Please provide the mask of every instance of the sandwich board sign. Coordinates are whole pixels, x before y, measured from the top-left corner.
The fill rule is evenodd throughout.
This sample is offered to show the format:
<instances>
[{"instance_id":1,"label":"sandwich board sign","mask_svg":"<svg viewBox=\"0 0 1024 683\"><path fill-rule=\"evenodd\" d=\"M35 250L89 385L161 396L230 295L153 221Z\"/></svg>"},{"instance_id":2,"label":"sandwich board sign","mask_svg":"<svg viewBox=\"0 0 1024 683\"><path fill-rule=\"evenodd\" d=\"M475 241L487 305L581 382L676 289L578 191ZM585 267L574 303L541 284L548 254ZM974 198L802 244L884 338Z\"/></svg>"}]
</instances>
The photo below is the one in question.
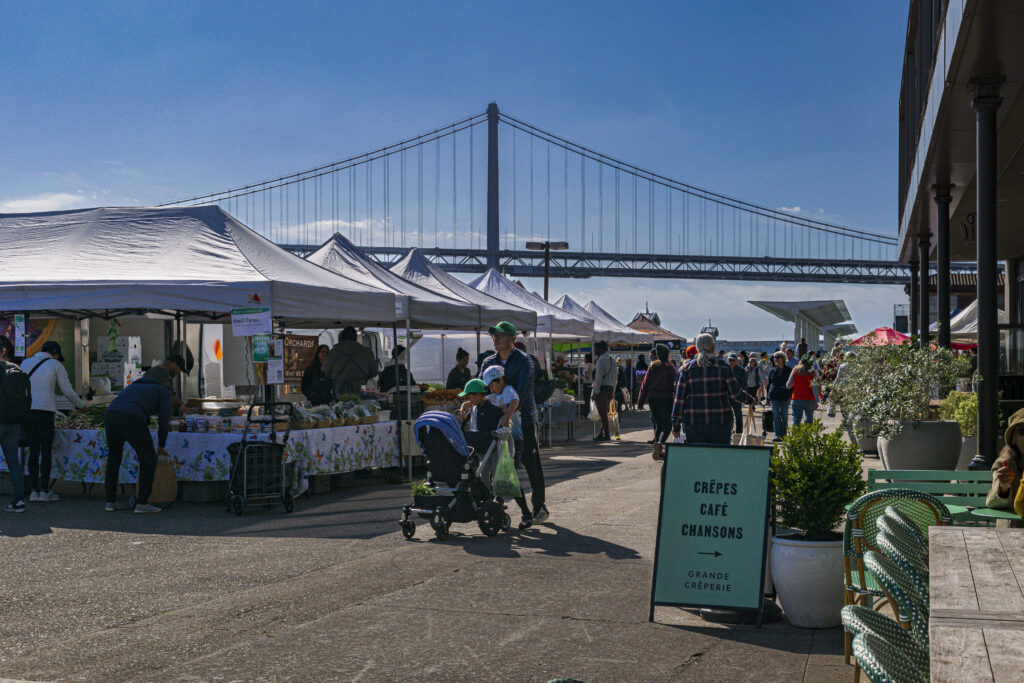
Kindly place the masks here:
<instances>
[{"instance_id":1,"label":"sandwich board sign","mask_svg":"<svg viewBox=\"0 0 1024 683\"><path fill-rule=\"evenodd\" d=\"M758 611L758 624L763 602L765 565L769 528L769 473L771 448L765 447L667 444L663 470L650 614L653 622L655 605Z\"/></svg>"}]
</instances>

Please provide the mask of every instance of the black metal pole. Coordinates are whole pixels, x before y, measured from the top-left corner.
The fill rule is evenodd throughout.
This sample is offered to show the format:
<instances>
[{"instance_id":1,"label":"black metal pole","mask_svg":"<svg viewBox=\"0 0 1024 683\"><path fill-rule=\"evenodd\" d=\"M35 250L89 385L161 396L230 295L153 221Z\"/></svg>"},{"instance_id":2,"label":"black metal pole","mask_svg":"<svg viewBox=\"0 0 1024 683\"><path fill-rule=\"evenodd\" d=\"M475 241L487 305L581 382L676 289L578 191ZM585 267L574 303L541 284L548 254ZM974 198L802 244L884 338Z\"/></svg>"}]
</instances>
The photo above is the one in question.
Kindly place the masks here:
<instances>
[{"instance_id":1,"label":"black metal pole","mask_svg":"<svg viewBox=\"0 0 1024 683\"><path fill-rule=\"evenodd\" d=\"M976 143L977 167L976 171L977 203L976 240L977 247L978 349L978 424L979 454L971 464L972 469L989 469L997 456L999 403L998 398L999 345L997 311L997 191L996 112L1001 103L999 82L986 81L975 83L975 95L972 104L976 112Z\"/></svg>"},{"instance_id":2,"label":"black metal pole","mask_svg":"<svg viewBox=\"0 0 1024 683\"><path fill-rule=\"evenodd\" d=\"M936 261L938 346L949 349L950 344L950 269L949 216L949 211L951 200L951 192L949 186L937 186L935 197L937 208L937 248Z\"/></svg>"},{"instance_id":3,"label":"black metal pole","mask_svg":"<svg viewBox=\"0 0 1024 683\"><path fill-rule=\"evenodd\" d=\"M544 242L544 300L549 301L549 274L550 252L550 242Z\"/></svg>"},{"instance_id":4,"label":"black metal pole","mask_svg":"<svg viewBox=\"0 0 1024 683\"><path fill-rule=\"evenodd\" d=\"M919 241L920 282L919 325L919 344L922 349L928 348L929 338L930 283L929 278L930 238L927 227L923 225Z\"/></svg>"},{"instance_id":5,"label":"black metal pole","mask_svg":"<svg viewBox=\"0 0 1024 683\"><path fill-rule=\"evenodd\" d=\"M499 111L495 102L488 105L487 112L488 138L487 207L487 263L489 267L497 268L499 264L499 247L500 239L499 216L499 177L498 154L498 133Z\"/></svg>"},{"instance_id":6,"label":"black metal pole","mask_svg":"<svg viewBox=\"0 0 1024 683\"><path fill-rule=\"evenodd\" d=\"M919 287L918 278L919 273L917 260L912 260L909 265L910 273L909 312L907 324L907 334L912 335L916 333L918 329L918 301L919 297L918 288Z\"/></svg>"}]
</instances>

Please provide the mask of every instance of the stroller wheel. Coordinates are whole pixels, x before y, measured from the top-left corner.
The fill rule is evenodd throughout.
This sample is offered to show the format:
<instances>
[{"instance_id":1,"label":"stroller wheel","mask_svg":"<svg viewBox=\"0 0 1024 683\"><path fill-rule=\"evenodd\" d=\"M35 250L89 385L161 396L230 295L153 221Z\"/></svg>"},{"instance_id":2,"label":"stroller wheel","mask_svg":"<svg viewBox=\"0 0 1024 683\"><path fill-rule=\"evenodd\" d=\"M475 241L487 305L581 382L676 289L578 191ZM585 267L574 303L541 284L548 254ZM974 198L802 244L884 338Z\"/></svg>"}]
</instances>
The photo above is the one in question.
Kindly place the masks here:
<instances>
[{"instance_id":1,"label":"stroller wheel","mask_svg":"<svg viewBox=\"0 0 1024 683\"><path fill-rule=\"evenodd\" d=\"M415 524L411 521L402 521L400 523L403 535L406 539L410 539L414 537L415 533Z\"/></svg>"},{"instance_id":2,"label":"stroller wheel","mask_svg":"<svg viewBox=\"0 0 1024 683\"><path fill-rule=\"evenodd\" d=\"M449 525L446 523L435 524L434 529L436 538L440 541L443 541L447 539L449 535Z\"/></svg>"},{"instance_id":3,"label":"stroller wheel","mask_svg":"<svg viewBox=\"0 0 1024 683\"><path fill-rule=\"evenodd\" d=\"M509 514L503 512L502 517L501 530L507 532L511 529L512 520Z\"/></svg>"},{"instance_id":4,"label":"stroller wheel","mask_svg":"<svg viewBox=\"0 0 1024 683\"><path fill-rule=\"evenodd\" d=\"M478 524L482 532L487 536L495 536L501 531L505 514L499 505L494 502L487 502L482 505L479 513Z\"/></svg>"},{"instance_id":5,"label":"stroller wheel","mask_svg":"<svg viewBox=\"0 0 1024 683\"><path fill-rule=\"evenodd\" d=\"M241 496L236 494L231 501L231 506L234 513L239 516L242 516L244 512L244 502Z\"/></svg>"},{"instance_id":6,"label":"stroller wheel","mask_svg":"<svg viewBox=\"0 0 1024 683\"><path fill-rule=\"evenodd\" d=\"M283 505L286 513L291 513L294 509L294 499L290 492L286 492L283 497Z\"/></svg>"}]
</instances>

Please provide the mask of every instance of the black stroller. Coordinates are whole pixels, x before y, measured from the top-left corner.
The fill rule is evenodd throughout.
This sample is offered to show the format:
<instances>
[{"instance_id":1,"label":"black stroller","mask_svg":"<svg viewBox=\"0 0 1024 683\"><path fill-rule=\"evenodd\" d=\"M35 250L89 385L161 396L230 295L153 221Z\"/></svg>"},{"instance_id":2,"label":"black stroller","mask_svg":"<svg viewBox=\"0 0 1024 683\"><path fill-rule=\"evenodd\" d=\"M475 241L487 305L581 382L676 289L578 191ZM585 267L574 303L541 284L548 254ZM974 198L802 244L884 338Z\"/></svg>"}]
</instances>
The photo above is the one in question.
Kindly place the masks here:
<instances>
[{"instance_id":1,"label":"black stroller","mask_svg":"<svg viewBox=\"0 0 1024 683\"><path fill-rule=\"evenodd\" d=\"M452 415L441 411L430 411L422 415L414 424L414 435L424 455L427 467L427 485L433 489L433 494L413 494L413 504L404 506L400 524L404 537L412 538L416 532L412 514L429 521L437 539L444 540L448 537L451 524L476 522L484 535L493 536L511 527L511 519L502 500L493 497L490 485L490 475L499 453L498 445L502 439L512 440L507 429L497 431L482 459L467 443L458 422Z\"/></svg>"}]
</instances>

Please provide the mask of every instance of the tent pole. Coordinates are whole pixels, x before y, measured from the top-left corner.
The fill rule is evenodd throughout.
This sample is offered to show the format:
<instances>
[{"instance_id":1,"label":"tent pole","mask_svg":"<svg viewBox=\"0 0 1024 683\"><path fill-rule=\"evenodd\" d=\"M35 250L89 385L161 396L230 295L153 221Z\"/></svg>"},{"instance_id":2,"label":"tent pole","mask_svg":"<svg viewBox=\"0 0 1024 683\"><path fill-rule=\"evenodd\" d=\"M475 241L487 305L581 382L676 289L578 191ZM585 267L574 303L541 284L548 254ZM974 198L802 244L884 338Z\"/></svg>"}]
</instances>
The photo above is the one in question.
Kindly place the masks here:
<instances>
[{"instance_id":1,"label":"tent pole","mask_svg":"<svg viewBox=\"0 0 1024 683\"><path fill-rule=\"evenodd\" d=\"M407 314L406 324L407 338L406 359L408 364L406 376L406 390L407 414L411 422L411 386L410 382L411 372L411 347L412 343L411 336L411 321ZM409 480L411 483L413 477L412 468L412 461L410 457L408 468ZM397 372L398 358L396 357L395 361L396 371Z\"/></svg>"},{"instance_id":2,"label":"tent pole","mask_svg":"<svg viewBox=\"0 0 1024 683\"><path fill-rule=\"evenodd\" d=\"M478 360L481 353L481 327L478 326L476 330L476 359Z\"/></svg>"},{"instance_id":3,"label":"tent pole","mask_svg":"<svg viewBox=\"0 0 1024 683\"><path fill-rule=\"evenodd\" d=\"M446 360L445 347L445 334L441 334L441 376L444 381L444 384L447 384L446 376L443 370L446 365L445 358Z\"/></svg>"},{"instance_id":4,"label":"tent pole","mask_svg":"<svg viewBox=\"0 0 1024 683\"><path fill-rule=\"evenodd\" d=\"M402 441L401 436L404 430L406 420L403 420L399 407L399 394L395 393L395 413L399 426L399 471L401 471L401 458L403 454L401 445ZM393 354L398 345L397 336L397 321L392 325L393 339ZM395 379L395 385L397 390L399 379L399 375L396 362L393 367ZM410 464L410 473L411 471L411 461L412 457L411 452L408 456ZM411 425L410 427L410 439L411 437Z\"/></svg>"}]
</instances>

